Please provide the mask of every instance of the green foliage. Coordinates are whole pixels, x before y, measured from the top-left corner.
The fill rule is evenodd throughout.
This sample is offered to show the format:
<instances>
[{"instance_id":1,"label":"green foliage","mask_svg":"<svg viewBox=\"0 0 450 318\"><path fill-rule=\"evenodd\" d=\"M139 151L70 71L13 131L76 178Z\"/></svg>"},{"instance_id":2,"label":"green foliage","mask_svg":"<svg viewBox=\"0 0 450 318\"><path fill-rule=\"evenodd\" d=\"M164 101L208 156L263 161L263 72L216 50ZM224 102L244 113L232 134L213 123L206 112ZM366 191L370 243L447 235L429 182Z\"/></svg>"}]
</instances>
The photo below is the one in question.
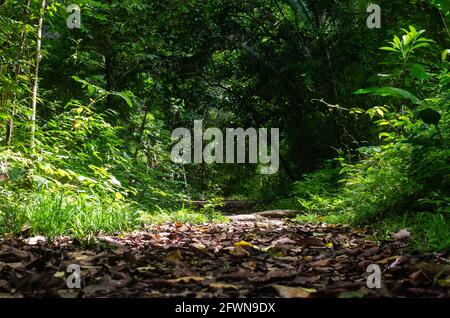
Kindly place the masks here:
<instances>
[{"instance_id":1,"label":"green foliage","mask_svg":"<svg viewBox=\"0 0 450 318\"><path fill-rule=\"evenodd\" d=\"M40 14L40 2L4 0L0 5L0 175L1 180L0 232L18 235L29 232L51 236L70 235L81 237L136 228L144 224L166 220L189 222L203 222L220 219L218 197L271 201L285 198L283 206L294 204L306 214L365 223L404 213L414 216L433 214L435 230L443 235L439 214L445 219L448 208L449 75L448 8L446 1L384 1L383 27L374 31L366 27L366 9L370 1L349 0L335 1L272 1L184 0L162 1L140 0L109 1L79 0L83 15L81 29L67 29L67 13L63 1L50 1L46 10L41 52L37 52L37 19ZM280 173L273 176L260 176L257 164L247 165L195 164L183 166L172 163L170 157L172 129L192 126L193 120L202 118L208 127L280 127ZM36 115L30 110L36 53L42 55ZM191 199L214 199L201 211L193 211L182 204ZM287 199L290 182L294 182L293 194ZM31 134L37 147L29 148ZM328 161L336 156L335 149L340 153L338 161Z\"/></svg>"},{"instance_id":2,"label":"green foliage","mask_svg":"<svg viewBox=\"0 0 450 318\"><path fill-rule=\"evenodd\" d=\"M434 249L445 249L450 247L449 235L450 205L450 163L449 132L450 111L447 104L446 89L442 90L442 83L448 81L447 64L444 64L443 72L434 74L433 83L439 83L430 90L436 94L421 101L412 109L403 104L397 112L397 106L376 106L366 111L376 125L380 142L372 146L366 146L358 148L357 160L343 157L338 158L340 169L324 169L304 177L302 181L294 183L293 197L297 198L304 215L300 215L298 219L311 221L324 220L335 222L350 222L356 224L382 224L374 227L383 229L385 234L401 227L410 227L414 231L416 245ZM378 93L377 89L359 90L359 93ZM397 97L395 93L382 88L387 93L382 95ZM421 33L410 27L411 32L417 35L417 39ZM399 41L391 42L401 48ZM334 177L339 172L339 178ZM404 55L398 57L403 60ZM395 63L391 66L396 69Z\"/></svg>"},{"instance_id":3,"label":"green foliage","mask_svg":"<svg viewBox=\"0 0 450 318\"><path fill-rule=\"evenodd\" d=\"M337 195L333 195L333 192L337 194L337 190L339 177L339 171L334 168L330 167L319 170L314 173L304 175L303 180L294 183L291 195L296 198L300 206L300 211L307 213L317 213L319 214L326 211L334 210L335 208L339 208L341 200Z\"/></svg>"},{"instance_id":4,"label":"green foliage","mask_svg":"<svg viewBox=\"0 0 450 318\"><path fill-rule=\"evenodd\" d=\"M394 36L393 42L388 43L392 45L389 47L381 47L380 49L387 51L393 52L399 54L404 65L407 65L408 61L416 49L423 47L428 47L430 42L434 42L432 40L422 37L422 34L426 31L424 30L417 31L413 26L409 26L409 30L403 29L404 33L401 40L398 36Z\"/></svg>"},{"instance_id":5,"label":"green foliage","mask_svg":"<svg viewBox=\"0 0 450 318\"><path fill-rule=\"evenodd\" d=\"M139 218L143 212L138 210L135 205L112 198L107 198L91 195L49 191L37 191L31 195L24 193L15 193L3 198L2 207L0 214L0 233L14 235L44 235L50 239L63 235L75 237L82 239L88 239L102 233L116 233L133 229L141 225Z\"/></svg>"},{"instance_id":6,"label":"green foliage","mask_svg":"<svg viewBox=\"0 0 450 318\"><path fill-rule=\"evenodd\" d=\"M444 0L430 0L430 2L440 10L443 14L449 18L450 18L450 4L448 1Z\"/></svg>"},{"instance_id":7,"label":"green foliage","mask_svg":"<svg viewBox=\"0 0 450 318\"><path fill-rule=\"evenodd\" d=\"M385 72L378 74L380 81L384 82L388 81L393 85L403 86L406 88L392 87L376 87L356 90L355 94L371 94L385 97L389 96L401 99L408 99L414 104L419 104L419 99L416 94L427 94L428 92L424 91L426 81L430 80L431 73L424 64L425 60L417 54L418 49L423 49L428 47L435 41L423 37L425 30L418 31L413 26L409 26L409 30L403 29L404 34L401 38L395 35L392 41L388 43L392 46L384 46L379 49L389 52L389 56L381 63L390 68ZM417 91L412 93L406 89Z\"/></svg>"},{"instance_id":8,"label":"green foliage","mask_svg":"<svg viewBox=\"0 0 450 318\"><path fill-rule=\"evenodd\" d=\"M399 88L393 87L384 87L380 88L372 88L360 89L355 92L355 94L371 94L381 96L390 96L395 97L401 99L409 99L411 102L416 103L420 100L419 99L408 91Z\"/></svg>"}]
</instances>

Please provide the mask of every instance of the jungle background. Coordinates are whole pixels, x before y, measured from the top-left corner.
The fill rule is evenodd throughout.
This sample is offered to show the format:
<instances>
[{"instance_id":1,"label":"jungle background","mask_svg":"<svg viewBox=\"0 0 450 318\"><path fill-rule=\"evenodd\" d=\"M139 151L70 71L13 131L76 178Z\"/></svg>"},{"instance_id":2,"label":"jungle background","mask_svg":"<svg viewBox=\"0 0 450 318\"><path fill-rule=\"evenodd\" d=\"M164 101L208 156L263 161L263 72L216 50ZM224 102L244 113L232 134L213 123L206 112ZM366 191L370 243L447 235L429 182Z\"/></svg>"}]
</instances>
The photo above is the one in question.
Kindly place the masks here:
<instances>
[{"instance_id":1,"label":"jungle background","mask_svg":"<svg viewBox=\"0 0 450 318\"><path fill-rule=\"evenodd\" d=\"M81 10L81 28L67 28L67 1L3 0L0 4L0 158L2 170L0 189L0 235L7 237L43 235L49 239L64 235L86 240L102 233L118 233L168 221L187 223L218 222L225 221L219 210L224 200L253 200L263 208L297 210L297 222L320 222L368 226L374 230L378 239L408 227L416 246L437 251L450 248L450 111L450 2L445 0L380 0L382 28L367 28L369 0L272 0L236 1L225 0L115 1L77 0ZM195 119L203 119L205 126L224 129L230 127L280 128L280 171L273 175L260 175L257 164L174 164L170 158L172 145L171 132L178 127L191 127ZM188 203L193 200L204 200L209 203L198 209Z\"/></svg>"}]
</instances>

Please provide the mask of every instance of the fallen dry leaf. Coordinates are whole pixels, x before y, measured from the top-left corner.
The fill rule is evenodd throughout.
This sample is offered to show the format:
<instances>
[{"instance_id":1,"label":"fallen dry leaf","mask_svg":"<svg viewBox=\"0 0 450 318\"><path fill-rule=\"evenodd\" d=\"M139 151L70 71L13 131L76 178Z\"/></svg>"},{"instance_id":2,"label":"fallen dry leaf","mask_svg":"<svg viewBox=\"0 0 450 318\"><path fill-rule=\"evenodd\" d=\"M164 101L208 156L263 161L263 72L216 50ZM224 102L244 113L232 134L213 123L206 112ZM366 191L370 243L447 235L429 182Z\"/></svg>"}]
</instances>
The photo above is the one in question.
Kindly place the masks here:
<instances>
[{"instance_id":1,"label":"fallen dry leaf","mask_svg":"<svg viewBox=\"0 0 450 318\"><path fill-rule=\"evenodd\" d=\"M36 245L40 243L44 243L46 242L46 238L43 236L36 236L25 239L25 243L29 245Z\"/></svg>"},{"instance_id":2,"label":"fallen dry leaf","mask_svg":"<svg viewBox=\"0 0 450 318\"><path fill-rule=\"evenodd\" d=\"M218 283L211 283L209 286L213 288L220 289L230 289L228 288L239 290L239 286L233 285L234 284Z\"/></svg>"},{"instance_id":3,"label":"fallen dry leaf","mask_svg":"<svg viewBox=\"0 0 450 318\"><path fill-rule=\"evenodd\" d=\"M272 244L276 247L281 246L279 245L296 244L296 242L286 237L282 237L272 242Z\"/></svg>"},{"instance_id":4,"label":"fallen dry leaf","mask_svg":"<svg viewBox=\"0 0 450 318\"><path fill-rule=\"evenodd\" d=\"M176 264L180 263L183 259L181 252L179 249L177 249L168 253L166 259L169 262L176 263Z\"/></svg>"},{"instance_id":5,"label":"fallen dry leaf","mask_svg":"<svg viewBox=\"0 0 450 318\"><path fill-rule=\"evenodd\" d=\"M403 239L410 238L411 234L407 229L403 229L399 231L393 235L395 239L399 240Z\"/></svg>"},{"instance_id":6,"label":"fallen dry leaf","mask_svg":"<svg viewBox=\"0 0 450 318\"><path fill-rule=\"evenodd\" d=\"M188 283L192 281L197 282L203 281L208 278L196 276L188 276L184 277L180 277L175 279L169 279L165 281L167 282L176 284L177 283Z\"/></svg>"},{"instance_id":7,"label":"fallen dry leaf","mask_svg":"<svg viewBox=\"0 0 450 318\"><path fill-rule=\"evenodd\" d=\"M227 248L224 249L228 250L231 255L238 256L249 256L250 254L247 250L240 246L235 246Z\"/></svg>"},{"instance_id":8,"label":"fallen dry leaf","mask_svg":"<svg viewBox=\"0 0 450 318\"><path fill-rule=\"evenodd\" d=\"M325 259L317 261L311 263L312 267L325 267L329 266L332 262L333 261L330 257L329 259Z\"/></svg>"},{"instance_id":9,"label":"fallen dry leaf","mask_svg":"<svg viewBox=\"0 0 450 318\"><path fill-rule=\"evenodd\" d=\"M197 225L170 223L116 236L99 236L97 244L86 247L75 240L62 238L54 243L41 241L36 239L31 246L22 240L11 241L7 244L0 241L0 296L29 297L240 297L255 298L280 297L448 297L450 265L446 264L449 255L445 252L431 257L429 253L410 252L407 241L394 240L378 243L371 240L368 232L337 225L296 223L284 220L263 218L256 222L244 220L221 224L207 224ZM382 265L383 288L379 290L366 290L367 267L370 263ZM80 264L83 289L68 292L66 285L66 269L69 264Z\"/></svg>"},{"instance_id":10,"label":"fallen dry leaf","mask_svg":"<svg viewBox=\"0 0 450 318\"><path fill-rule=\"evenodd\" d=\"M233 244L235 245L233 246L240 247L244 247L257 248L254 245L248 242L242 240Z\"/></svg>"},{"instance_id":11,"label":"fallen dry leaf","mask_svg":"<svg viewBox=\"0 0 450 318\"><path fill-rule=\"evenodd\" d=\"M286 286L280 285L273 285L273 286L277 291L281 297L286 298L309 298L312 294L317 292L317 290L311 288L295 287Z\"/></svg>"}]
</instances>

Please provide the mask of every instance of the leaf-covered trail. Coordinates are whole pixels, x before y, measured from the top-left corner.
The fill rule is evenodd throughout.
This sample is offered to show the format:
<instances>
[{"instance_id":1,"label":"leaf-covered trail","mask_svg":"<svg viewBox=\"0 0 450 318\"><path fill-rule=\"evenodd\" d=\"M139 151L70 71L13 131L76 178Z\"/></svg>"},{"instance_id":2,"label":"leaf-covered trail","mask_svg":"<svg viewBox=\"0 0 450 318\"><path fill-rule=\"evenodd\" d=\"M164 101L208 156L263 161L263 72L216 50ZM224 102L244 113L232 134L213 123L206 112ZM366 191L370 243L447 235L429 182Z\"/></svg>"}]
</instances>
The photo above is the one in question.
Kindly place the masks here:
<instances>
[{"instance_id":1,"label":"leaf-covered trail","mask_svg":"<svg viewBox=\"0 0 450 318\"><path fill-rule=\"evenodd\" d=\"M346 227L321 224L298 224L282 219L246 216L236 218L228 224L207 224L201 225L169 224L124 236L99 238L99 243L93 248L83 249L67 242L56 246L49 246L31 241L26 242L0 243L0 296L12 297L109 297L281 297L385 297L416 296L449 297L450 265L445 263L447 255L441 255L439 260L431 254L410 253L407 248L407 239L398 239L378 244L368 240L365 233ZM66 284L66 269L69 264L79 264L81 268L82 289L67 289ZM382 270L382 289L369 289L366 285L367 275L366 270L369 264L378 264Z\"/></svg>"}]
</instances>

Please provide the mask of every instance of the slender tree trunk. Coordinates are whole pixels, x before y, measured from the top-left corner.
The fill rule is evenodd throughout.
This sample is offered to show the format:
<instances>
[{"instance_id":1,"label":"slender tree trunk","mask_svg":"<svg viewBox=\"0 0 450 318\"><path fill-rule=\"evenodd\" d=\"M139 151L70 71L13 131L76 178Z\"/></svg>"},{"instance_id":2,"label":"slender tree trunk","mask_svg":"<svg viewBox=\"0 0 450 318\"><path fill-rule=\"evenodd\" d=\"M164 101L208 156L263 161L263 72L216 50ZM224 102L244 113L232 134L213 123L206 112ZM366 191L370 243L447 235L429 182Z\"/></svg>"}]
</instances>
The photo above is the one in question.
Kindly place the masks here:
<instances>
[{"instance_id":1,"label":"slender tree trunk","mask_svg":"<svg viewBox=\"0 0 450 318\"><path fill-rule=\"evenodd\" d=\"M112 22L108 22L106 26L106 34L105 57L105 66L106 88L107 91L112 91L115 89L114 74L115 55L111 33L112 31L110 26ZM114 97L112 94L108 94L106 98L106 105L107 109L114 109ZM113 0L107 0L109 7L109 21L113 21L113 17L112 8L111 8Z\"/></svg>"},{"instance_id":2,"label":"slender tree trunk","mask_svg":"<svg viewBox=\"0 0 450 318\"><path fill-rule=\"evenodd\" d=\"M15 93L13 95L13 103L11 113L11 118L7 119L6 134L6 146L10 146L12 141L14 126L14 119L16 111L16 107L17 97ZM26 36L26 25L20 35L20 45L19 52L17 60L18 61L15 67L14 75L13 79L13 83L16 83L18 77L21 73L21 65L20 61L22 60L24 48L25 48ZM29 12L29 8L31 4L31 0L28 0L25 9L24 14L26 22L26 18Z\"/></svg>"},{"instance_id":3,"label":"slender tree trunk","mask_svg":"<svg viewBox=\"0 0 450 318\"><path fill-rule=\"evenodd\" d=\"M183 175L185 187L187 190L189 186L188 187L187 174L185 168L184 164L183 166L182 164L183 171Z\"/></svg>"},{"instance_id":4,"label":"slender tree trunk","mask_svg":"<svg viewBox=\"0 0 450 318\"><path fill-rule=\"evenodd\" d=\"M149 109L149 107L147 104L145 107L145 111L143 120L140 128L137 142L137 146L134 155L133 154L134 159L136 159L138 155L140 148L143 136L147 122L147 117Z\"/></svg>"},{"instance_id":5,"label":"slender tree trunk","mask_svg":"<svg viewBox=\"0 0 450 318\"><path fill-rule=\"evenodd\" d=\"M38 94L39 80L39 68L41 56L42 31L43 27L44 17L46 5L46 0L42 0L40 13L38 25L36 45L35 67L34 76L34 81L32 93L32 102L31 106L32 110L31 119L31 138L30 143L32 153L35 151L35 143L36 121L37 99Z\"/></svg>"},{"instance_id":6,"label":"slender tree trunk","mask_svg":"<svg viewBox=\"0 0 450 318\"><path fill-rule=\"evenodd\" d=\"M115 87L114 86L114 74L113 76L114 68L114 57L113 57L111 52L107 52L105 58L105 64L106 86L106 90L109 91L113 91ZM108 109L114 109L114 96L110 94L108 94L106 104ZM111 47L110 42L108 40L108 47L112 48Z\"/></svg>"}]
</instances>

